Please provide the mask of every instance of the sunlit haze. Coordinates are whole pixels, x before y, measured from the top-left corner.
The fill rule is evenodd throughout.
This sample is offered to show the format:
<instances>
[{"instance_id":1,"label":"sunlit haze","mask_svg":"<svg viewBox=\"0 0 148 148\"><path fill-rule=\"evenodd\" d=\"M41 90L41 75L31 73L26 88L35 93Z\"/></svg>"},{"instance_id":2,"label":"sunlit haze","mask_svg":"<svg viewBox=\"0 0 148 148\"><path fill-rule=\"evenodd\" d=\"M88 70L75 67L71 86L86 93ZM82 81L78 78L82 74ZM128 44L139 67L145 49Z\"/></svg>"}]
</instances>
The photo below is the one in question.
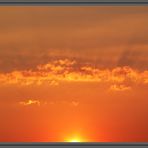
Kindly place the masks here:
<instances>
[{"instance_id":1,"label":"sunlit haze","mask_svg":"<svg viewBox=\"0 0 148 148\"><path fill-rule=\"evenodd\" d=\"M10 6L0 7L0 142L148 142L148 40L148 7L136 6L98 6L82 7L73 6L66 7L60 6L49 7L51 6L30 7L26 6L18 7Z\"/></svg>"}]
</instances>

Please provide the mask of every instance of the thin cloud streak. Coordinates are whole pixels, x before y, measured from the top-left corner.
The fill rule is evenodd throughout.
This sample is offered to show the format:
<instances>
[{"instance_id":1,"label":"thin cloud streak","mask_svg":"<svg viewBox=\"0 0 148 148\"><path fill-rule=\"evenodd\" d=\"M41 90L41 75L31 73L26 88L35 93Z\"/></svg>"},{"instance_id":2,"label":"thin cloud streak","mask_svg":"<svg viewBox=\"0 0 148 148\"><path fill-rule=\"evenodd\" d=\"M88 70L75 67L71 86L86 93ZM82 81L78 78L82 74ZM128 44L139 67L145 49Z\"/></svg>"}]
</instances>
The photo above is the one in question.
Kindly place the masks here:
<instances>
[{"instance_id":1,"label":"thin cloud streak","mask_svg":"<svg viewBox=\"0 0 148 148\"><path fill-rule=\"evenodd\" d=\"M26 106L35 105L40 106L41 104L39 100L36 100L31 99L27 100L19 102L20 105Z\"/></svg>"},{"instance_id":2,"label":"thin cloud streak","mask_svg":"<svg viewBox=\"0 0 148 148\"><path fill-rule=\"evenodd\" d=\"M110 88L111 91L124 91L131 90L131 87L122 85L118 85L114 84L115 85L111 85Z\"/></svg>"}]
</instances>

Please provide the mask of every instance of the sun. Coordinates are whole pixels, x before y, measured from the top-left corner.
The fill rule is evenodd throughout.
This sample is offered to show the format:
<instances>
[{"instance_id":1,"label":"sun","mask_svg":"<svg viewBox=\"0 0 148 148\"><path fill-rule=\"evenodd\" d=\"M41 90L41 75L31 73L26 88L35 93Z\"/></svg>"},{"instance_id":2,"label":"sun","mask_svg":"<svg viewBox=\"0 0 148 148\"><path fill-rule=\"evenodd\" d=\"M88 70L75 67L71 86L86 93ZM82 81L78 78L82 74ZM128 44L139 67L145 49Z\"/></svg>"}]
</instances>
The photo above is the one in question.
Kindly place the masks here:
<instances>
[{"instance_id":1,"label":"sun","mask_svg":"<svg viewBox=\"0 0 148 148\"><path fill-rule=\"evenodd\" d=\"M67 142L81 142L80 139L71 139Z\"/></svg>"},{"instance_id":2,"label":"sun","mask_svg":"<svg viewBox=\"0 0 148 148\"><path fill-rule=\"evenodd\" d=\"M70 138L66 138L68 139L64 141L68 142L77 143L78 142L82 142L82 139L81 138L77 136L74 136Z\"/></svg>"}]
</instances>

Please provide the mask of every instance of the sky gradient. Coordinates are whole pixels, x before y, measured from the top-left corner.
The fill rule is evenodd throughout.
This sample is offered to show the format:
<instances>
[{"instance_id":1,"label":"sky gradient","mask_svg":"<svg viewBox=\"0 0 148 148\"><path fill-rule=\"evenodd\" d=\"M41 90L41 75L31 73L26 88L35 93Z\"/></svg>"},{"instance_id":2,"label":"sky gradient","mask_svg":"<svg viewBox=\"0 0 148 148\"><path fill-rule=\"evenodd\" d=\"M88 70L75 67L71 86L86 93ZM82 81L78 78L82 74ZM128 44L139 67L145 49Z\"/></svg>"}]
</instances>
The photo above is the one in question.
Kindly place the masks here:
<instances>
[{"instance_id":1,"label":"sky gradient","mask_svg":"<svg viewBox=\"0 0 148 148\"><path fill-rule=\"evenodd\" d=\"M70 142L75 140L82 142L148 142L148 120L147 116L148 112L148 51L148 7L124 6L125 7L117 6L75 7L48 7L40 7L22 6L20 7L0 7L0 105L0 142Z\"/></svg>"}]
</instances>

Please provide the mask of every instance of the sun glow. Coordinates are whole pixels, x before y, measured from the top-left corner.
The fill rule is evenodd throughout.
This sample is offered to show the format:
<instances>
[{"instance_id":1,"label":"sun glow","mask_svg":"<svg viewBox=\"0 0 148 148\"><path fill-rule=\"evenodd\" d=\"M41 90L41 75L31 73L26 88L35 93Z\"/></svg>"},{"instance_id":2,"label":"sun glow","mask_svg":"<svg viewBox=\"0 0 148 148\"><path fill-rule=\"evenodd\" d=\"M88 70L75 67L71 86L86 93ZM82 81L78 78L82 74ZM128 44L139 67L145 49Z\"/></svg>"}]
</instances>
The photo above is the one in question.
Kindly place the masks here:
<instances>
[{"instance_id":1,"label":"sun glow","mask_svg":"<svg viewBox=\"0 0 148 148\"><path fill-rule=\"evenodd\" d=\"M75 137L67 138L66 142L70 142L74 143L77 142L75 143L79 142L82 142L83 141L80 137L76 136L78 137L73 136Z\"/></svg>"},{"instance_id":2,"label":"sun glow","mask_svg":"<svg viewBox=\"0 0 148 148\"><path fill-rule=\"evenodd\" d=\"M72 139L67 142L81 142L80 139Z\"/></svg>"}]
</instances>

